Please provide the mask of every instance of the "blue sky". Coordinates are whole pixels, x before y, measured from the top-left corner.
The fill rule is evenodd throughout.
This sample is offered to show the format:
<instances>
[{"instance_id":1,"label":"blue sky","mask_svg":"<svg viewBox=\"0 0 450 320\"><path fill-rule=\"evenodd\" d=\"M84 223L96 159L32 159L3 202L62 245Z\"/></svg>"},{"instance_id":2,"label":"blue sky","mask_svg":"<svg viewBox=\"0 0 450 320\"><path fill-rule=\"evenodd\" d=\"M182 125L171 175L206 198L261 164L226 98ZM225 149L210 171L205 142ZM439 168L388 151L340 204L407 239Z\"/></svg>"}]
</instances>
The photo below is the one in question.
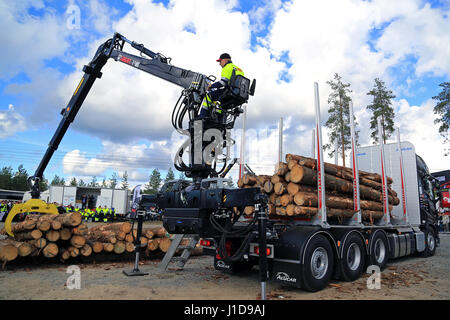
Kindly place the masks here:
<instances>
[{"instance_id":1,"label":"blue sky","mask_svg":"<svg viewBox=\"0 0 450 320\"><path fill-rule=\"evenodd\" d=\"M433 119L431 98L440 92L439 84L449 80L450 66L448 61L449 39L449 4L444 1L405 0L389 6L390 1L342 1L340 6L327 0L310 3L303 1L245 1L195 0L175 1L113 0L27 1L15 2L0 0L0 21L5 24L0 39L5 45L0 56L0 128L0 166L12 166L14 170L22 163L31 175L39 162L60 120L59 112L68 101L82 74L81 69L91 58L97 46L117 31L157 52L172 57L175 65L205 73L218 75L220 71L215 62L216 56L225 51L232 52L233 60L258 81L257 94L249 105L248 124L260 138L260 131L267 127L273 131L252 144L261 150L277 142L277 122L281 116L285 119L285 151L309 155L310 132L314 122L312 104L312 83L319 82L321 93L322 120L326 121L326 102L329 92L326 83L336 71L353 86L356 117L361 125L370 119L364 107L370 102L366 94L371 88L375 77L381 78L396 95L394 106L403 137L412 142L433 171L448 169L448 161L438 149L441 143ZM67 133L45 172L49 180L56 174L69 180L72 176L88 182L95 174L98 181L126 170L131 176L131 184L144 183L153 168L161 169L163 176L171 165L171 154L174 150L169 115L180 91L157 79L129 70L111 61L104 67L104 77L96 82L82 109ZM267 159L250 162L261 173L269 173L276 160L276 147ZM79 28L68 28L68 9L78 7L80 14ZM368 128L361 127L362 144L370 144ZM430 135L419 132L422 127L430 129Z\"/></svg>"}]
</instances>

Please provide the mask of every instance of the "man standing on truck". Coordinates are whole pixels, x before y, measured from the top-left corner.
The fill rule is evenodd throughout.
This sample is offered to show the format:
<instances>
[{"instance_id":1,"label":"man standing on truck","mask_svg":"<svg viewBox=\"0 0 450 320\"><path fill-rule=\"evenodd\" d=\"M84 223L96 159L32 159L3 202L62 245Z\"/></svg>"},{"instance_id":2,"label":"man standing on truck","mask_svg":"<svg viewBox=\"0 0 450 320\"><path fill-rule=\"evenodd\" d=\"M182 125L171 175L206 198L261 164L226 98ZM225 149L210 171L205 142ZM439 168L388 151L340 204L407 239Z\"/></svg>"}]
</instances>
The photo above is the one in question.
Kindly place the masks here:
<instances>
[{"instance_id":1,"label":"man standing on truck","mask_svg":"<svg viewBox=\"0 0 450 320\"><path fill-rule=\"evenodd\" d=\"M231 56L227 53L222 53L217 61L222 68L221 76L220 80L212 84L208 87L208 91L203 101L199 116L201 119L210 116L212 111L214 111L210 109L215 108L218 114L221 115L222 111L220 105L220 100L224 98L223 95L227 89L227 87L232 76L234 69L235 75L240 75L244 76L243 70L234 64L233 64L231 60Z\"/></svg>"}]
</instances>

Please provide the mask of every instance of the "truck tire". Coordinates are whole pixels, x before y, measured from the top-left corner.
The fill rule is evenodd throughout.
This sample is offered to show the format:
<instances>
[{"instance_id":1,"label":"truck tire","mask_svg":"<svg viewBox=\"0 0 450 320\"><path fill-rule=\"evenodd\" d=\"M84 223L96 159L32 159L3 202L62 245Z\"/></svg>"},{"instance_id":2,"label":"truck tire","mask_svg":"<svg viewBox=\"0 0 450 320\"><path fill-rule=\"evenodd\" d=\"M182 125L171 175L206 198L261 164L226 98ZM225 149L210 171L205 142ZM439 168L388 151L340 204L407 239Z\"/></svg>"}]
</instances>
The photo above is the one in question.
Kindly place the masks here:
<instances>
[{"instance_id":1,"label":"truck tire","mask_svg":"<svg viewBox=\"0 0 450 320\"><path fill-rule=\"evenodd\" d=\"M421 253L419 254L423 257L429 257L434 255L436 250L436 237L434 232L431 227L427 226L424 232L425 236L425 250Z\"/></svg>"},{"instance_id":2,"label":"truck tire","mask_svg":"<svg viewBox=\"0 0 450 320\"><path fill-rule=\"evenodd\" d=\"M365 266L366 252L364 243L362 239L359 235L355 233L351 233L346 240L344 245L342 249L342 258L340 259L341 279L345 281L353 281L359 278L364 271Z\"/></svg>"},{"instance_id":3,"label":"truck tire","mask_svg":"<svg viewBox=\"0 0 450 320\"><path fill-rule=\"evenodd\" d=\"M371 265L377 265L382 272L384 270L387 264L389 257L389 247L387 238L384 232L376 232L371 241L370 250L370 257L369 261Z\"/></svg>"},{"instance_id":4,"label":"truck tire","mask_svg":"<svg viewBox=\"0 0 450 320\"><path fill-rule=\"evenodd\" d=\"M316 235L311 239L306 248L304 254L304 262L302 268L302 288L312 292L319 291L327 286L333 274L334 260L333 251L330 243L326 237L322 235Z\"/></svg>"}]
</instances>

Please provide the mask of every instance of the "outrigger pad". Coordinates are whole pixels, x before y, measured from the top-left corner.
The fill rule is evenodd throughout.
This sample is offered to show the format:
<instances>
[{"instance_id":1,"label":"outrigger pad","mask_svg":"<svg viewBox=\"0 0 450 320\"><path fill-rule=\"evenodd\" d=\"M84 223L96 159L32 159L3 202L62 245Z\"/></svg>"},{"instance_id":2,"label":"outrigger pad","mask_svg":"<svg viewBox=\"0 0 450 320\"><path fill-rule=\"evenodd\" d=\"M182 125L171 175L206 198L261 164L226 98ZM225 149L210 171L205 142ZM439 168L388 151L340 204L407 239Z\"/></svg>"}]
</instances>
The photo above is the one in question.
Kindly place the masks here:
<instances>
[{"instance_id":1,"label":"outrigger pad","mask_svg":"<svg viewBox=\"0 0 450 320\"><path fill-rule=\"evenodd\" d=\"M6 219L5 224L5 230L11 237L15 237L11 230L11 223L13 219L16 215L20 213L31 212L35 212L47 214L59 214L57 207L53 204L46 203L42 200L38 199L31 199L26 202L21 204L15 204L10 211Z\"/></svg>"}]
</instances>

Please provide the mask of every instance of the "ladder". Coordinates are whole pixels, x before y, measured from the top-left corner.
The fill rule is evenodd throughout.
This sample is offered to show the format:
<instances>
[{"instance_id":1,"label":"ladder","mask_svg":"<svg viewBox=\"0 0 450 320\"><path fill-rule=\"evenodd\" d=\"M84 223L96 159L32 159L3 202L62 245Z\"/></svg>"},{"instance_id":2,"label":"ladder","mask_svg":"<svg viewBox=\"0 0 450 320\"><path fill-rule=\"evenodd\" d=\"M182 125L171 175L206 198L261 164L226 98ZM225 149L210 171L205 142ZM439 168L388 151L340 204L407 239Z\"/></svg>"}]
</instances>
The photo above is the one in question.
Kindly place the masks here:
<instances>
[{"instance_id":1,"label":"ladder","mask_svg":"<svg viewBox=\"0 0 450 320\"><path fill-rule=\"evenodd\" d=\"M190 239L188 245L184 246L180 245L182 240L184 239L185 234L176 234L169 248L159 266L160 270L166 270L168 266L171 262L176 262L176 266L181 269L183 269L185 264L189 258L193 249L194 249L196 245L200 239L197 235L187 238ZM178 249L183 249L181 256L177 257L173 257Z\"/></svg>"}]
</instances>

